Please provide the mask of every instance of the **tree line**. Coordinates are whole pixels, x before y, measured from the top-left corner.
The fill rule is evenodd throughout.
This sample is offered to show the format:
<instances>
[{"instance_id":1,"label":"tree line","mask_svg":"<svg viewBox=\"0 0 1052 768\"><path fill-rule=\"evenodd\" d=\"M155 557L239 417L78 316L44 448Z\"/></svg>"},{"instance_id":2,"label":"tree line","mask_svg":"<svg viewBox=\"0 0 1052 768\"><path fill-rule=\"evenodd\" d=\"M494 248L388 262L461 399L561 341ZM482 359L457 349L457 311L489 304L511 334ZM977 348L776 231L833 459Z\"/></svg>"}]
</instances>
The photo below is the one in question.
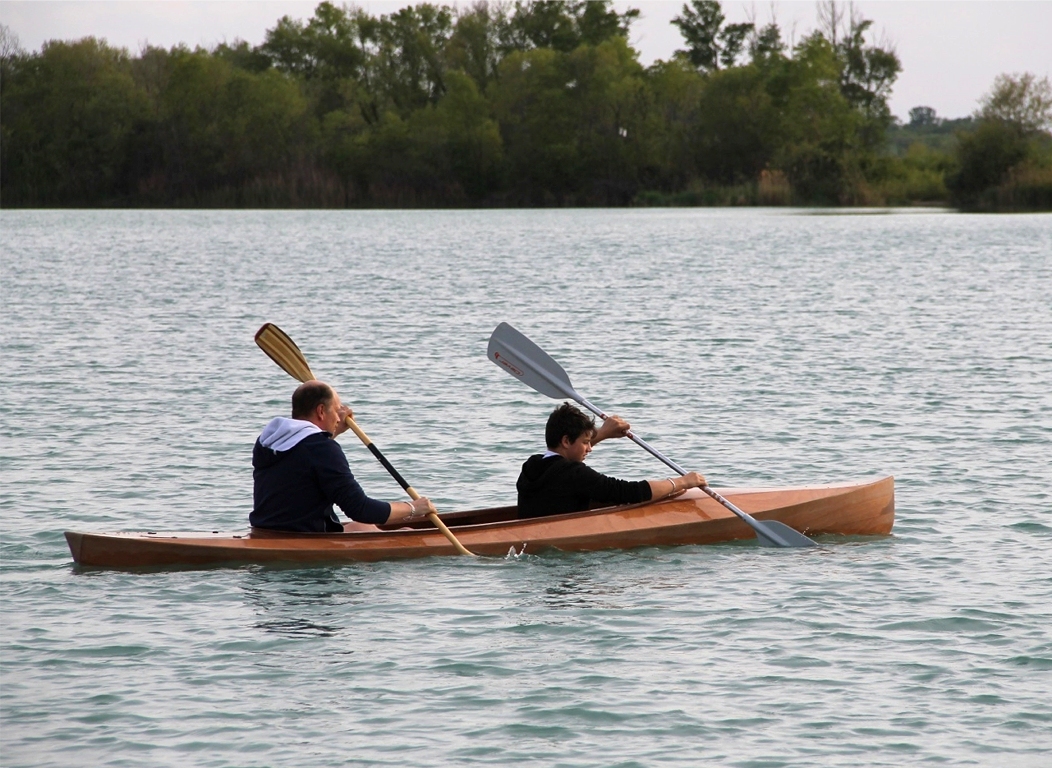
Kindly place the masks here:
<instances>
[{"instance_id":1,"label":"tree line","mask_svg":"<svg viewBox=\"0 0 1052 768\"><path fill-rule=\"evenodd\" d=\"M902 65L891 47L870 42L872 21L831 0L820 5L819 26L790 45L776 22L728 24L717 0L691 0L673 20L685 44L673 57L644 68L627 39L638 9L619 13L608 0L480 3L459 7L423 3L376 17L357 7L321 2L307 21L282 17L256 47L240 40L209 49L143 47L136 56L96 38L45 43L39 52L22 52L9 29L0 30L0 199L3 206L403 207L676 204L892 204L951 198L976 208L990 203L990 190L1011 183L1049 186L1048 107L1040 113L1041 82L1027 81L1021 100L1037 110L1027 123L997 104L950 148L889 152L889 135L898 129L886 103Z\"/></svg>"}]
</instances>

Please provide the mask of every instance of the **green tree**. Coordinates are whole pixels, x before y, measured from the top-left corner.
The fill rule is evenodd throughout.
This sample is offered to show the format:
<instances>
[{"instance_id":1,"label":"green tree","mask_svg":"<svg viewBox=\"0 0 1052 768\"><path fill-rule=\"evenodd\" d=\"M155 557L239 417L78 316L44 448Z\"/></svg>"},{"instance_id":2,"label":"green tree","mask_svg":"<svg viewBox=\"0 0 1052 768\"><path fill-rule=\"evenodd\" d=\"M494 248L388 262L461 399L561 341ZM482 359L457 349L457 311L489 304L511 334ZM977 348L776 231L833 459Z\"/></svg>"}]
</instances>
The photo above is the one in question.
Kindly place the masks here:
<instances>
[{"instance_id":1,"label":"green tree","mask_svg":"<svg viewBox=\"0 0 1052 768\"><path fill-rule=\"evenodd\" d=\"M480 91L484 92L489 83L495 76L501 57L500 46L501 30L507 23L504 7L479 0L472 5L458 11L453 30L446 48L446 58L449 68L461 70L471 77Z\"/></svg>"},{"instance_id":2,"label":"green tree","mask_svg":"<svg viewBox=\"0 0 1052 768\"><path fill-rule=\"evenodd\" d=\"M295 82L276 70L253 73L236 68L227 61L210 55L207 51L176 48L171 51L167 65L169 72L158 95L157 141L160 159L157 170L160 175L149 187L162 197L203 201L212 190L226 188L237 190L254 178L284 171L301 153L310 151L313 129L307 101Z\"/></svg>"},{"instance_id":3,"label":"green tree","mask_svg":"<svg viewBox=\"0 0 1052 768\"><path fill-rule=\"evenodd\" d=\"M476 203L481 202L500 188L503 163L503 147L499 127L491 115L488 102L479 92L473 80L462 72L452 71L447 74L448 92L437 104L414 113L411 123L411 131L423 156L432 158L436 173L450 185L454 200L461 199Z\"/></svg>"},{"instance_id":4,"label":"green tree","mask_svg":"<svg viewBox=\"0 0 1052 768\"><path fill-rule=\"evenodd\" d=\"M705 79L689 62L677 57L669 61L658 61L647 70L645 97L642 115L643 122L637 132L644 147L641 174L643 183L647 189L657 189L667 193L683 190L698 173L697 162L699 153L696 144L700 129L702 95L706 85Z\"/></svg>"},{"instance_id":5,"label":"green tree","mask_svg":"<svg viewBox=\"0 0 1052 768\"><path fill-rule=\"evenodd\" d=\"M488 94L501 127L514 200L530 204L608 203L626 202L633 196L637 185L636 170L645 133L642 129L645 84L642 69L623 37L614 37L597 46L581 45L569 54L546 48L512 53L502 62L498 79L492 83Z\"/></svg>"},{"instance_id":6,"label":"green tree","mask_svg":"<svg viewBox=\"0 0 1052 768\"><path fill-rule=\"evenodd\" d=\"M1003 121L993 120L982 120L974 131L959 135L957 155L959 170L947 181L954 203L967 208L977 207L984 192L1000 184L1006 177L1011 169L1025 160L1028 148L1025 135L1015 126Z\"/></svg>"},{"instance_id":7,"label":"green tree","mask_svg":"<svg viewBox=\"0 0 1052 768\"><path fill-rule=\"evenodd\" d=\"M573 12L579 36L579 44L597 46L609 40L620 38L628 39L631 24L638 19L641 12L637 9L629 9L622 13L616 12L613 8L613 3L608 0L589 0L573 4Z\"/></svg>"},{"instance_id":8,"label":"green tree","mask_svg":"<svg viewBox=\"0 0 1052 768\"><path fill-rule=\"evenodd\" d=\"M254 51L280 71L293 76L305 84L307 93L319 118L331 110L346 108L345 96L348 82L358 83L361 91L374 94L371 72L379 43L380 21L357 7L337 7L329 2L321 2L307 23L284 16L268 31L264 43ZM380 109L377 94L369 98L358 98L357 105L367 119L376 120Z\"/></svg>"},{"instance_id":9,"label":"green tree","mask_svg":"<svg viewBox=\"0 0 1052 768\"><path fill-rule=\"evenodd\" d=\"M583 44L570 54L567 62L576 94L577 124L575 131L584 181L578 190L579 200L591 204L625 204L633 198L638 188L638 168L645 158L644 113L646 98L646 86L641 65L624 37L614 36L597 45Z\"/></svg>"},{"instance_id":10,"label":"green tree","mask_svg":"<svg viewBox=\"0 0 1052 768\"><path fill-rule=\"evenodd\" d=\"M11 59L3 88L2 115L4 144L2 185L5 203L20 205L92 205L122 197L128 192L126 160L129 141L148 111L145 96L135 87L127 51L109 47L105 42L90 37L74 42L49 41L38 54Z\"/></svg>"},{"instance_id":11,"label":"green tree","mask_svg":"<svg viewBox=\"0 0 1052 768\"><path fill-rule=\"evenodd\" d=\"M510 182L515 200L527 204L542 204L562 201L575 190L580 179L579 158L575 138L575 82L566 65L565 54L550 48L538 48L526 51L515 51L501 61L497 80L490 85L488 97L500 126L509 164Z\"/></svg>"},{"instance_id":12,"label":"green tree","mask_svg":"<svg viewBox=\"0 0 1052 768\"><path fill-rule=\"evenodd\" d=\"M260 47L254 47L244 40L236 40L232 43L222 43L213 48L212 55L227 61L236 67L255 73L263 72L272 66L271 58L265 54Z\"/></svg>"},{"instance_id":13,"label":"green tree","mask_svg":"<svg viewBox=\"0 0 1052 768\"><path fill-rule=\"evenodd\" d=\"M936 126L939 121L936 112L933 108L926 106L918 106L909 110L909 125L913 127Z\"/></svg>"},{"instance_id":14,"label":"green tree","mask_svg":"<svg viewBox=\"0 0 1052 768\"><path fill-rule=\"evenodd\" d=\"M861 17L850 4L846 10L837 0L826 0L819 4L820 33L828 40L836 54L839 69L838 76L841 92L846 99L865 119L859 127L861 140L867 150L874 151L883 145L887 129L891 124L892 118L887 101L902 66L894 49L890 44L870 45L865 38L874 22Z\"/></svg>"},{"instance_id":15,"label":"green tree","mask_svg":"<svg viewBox=\"0 0 1052 768\"><path fill-rule=\"evenodd\" d=\"M3 182L8 180L9 166L8 159L12 134L9 120L4 119L8 104L6 94L10 84L25 56L25 52L21 47L18 37L6 25L0 24L0 194L2 194Z\"/></svg>"},{"instance_id":16,"label":"green tree","mask_svg":"<svg viewBox=\"0 0 1052 768\"><path fill-rule=\"evenodd\" d=\"M339 8L326 0L318 5L312 18L305 23L287 16L282 17L273 29L267 31L264 43L259 47L259 53L267 58L280 70L309 79L318 77L332 79L360 76L367 57L364 47L373 32L369 17L347 8Z\"/></svg>"},{"instance_id":17,"label":"green tree","mask_svg":"<svg viewBox=\"0 0 1052 768\"><path fill-rule=\"evenodd\" d=\"M711 73L700 98L695 147L697 154L695 165L701 175L710 180L725 184L738 183L755 180L763 169L769 167L781 145L783 132L782 115L767 89L768 81L763 70L755 66L746 66Z\"/></svg>"},{"instance_id":18,"label":"green tree","mask_svg":"<svg viewBox=\"0 0 1052 768\"><path fill-rule=\"evenodd\" d=\"M783 58L786 47L781 35L781 30L777 23L773 21L751 34L749 42L749 52L753 63L762 66Z\"/></svg>"},{"instance_id":19,"label":"green tree","mask_svg":"<svg viewBox=\"0 0 1052 768\"><path fill-rule=\"evenodd\" d=\"M15 64L26 55L22 48L18 36L6 25L0 24L0 90L4 83L15 71Z\"/></svg>"},{"instance_id":20,"label":"green tree","mask_svg":"<svg viewBox=\"0 0 1052 768\"><path fill-rule=\"evenodd\" d=\"M505 53L542 48L548 48L564 53L569 53L584 44L595 46L614 37L627 37L631 23L640 16L637 8L618 14L610 0L539 0L532 2L516 0L514 8L500 32L501 46Z\"/></svg>"},{"instance_id":21,"label":"green tree","mask_svg":"<svg viewBox=\"0 0 1052 768\"><path fill-rule=\"evenodd\" d=\"M1013 125L1025 134L1033 134L1052 129L1052 85L1047 77L1038 80L1033 73L1025 73L1021 75L998 75L990 92L982 97L976 118L980 120L995 120Z\"/></svg>"},{"instance_id":22,"label":"green tree","mask_svg":"<svg viewBox=\"0 0 1052 768\"><path fill-rule=\"evenodd\" d=\"M676 52L684 56L700 71L716 71L722 66L733 67L746 45L746 41L756 28L750 23L724 25L725 18L719 0L691 0L690 4L682 7L681 15L673 18L672 24L678 28L688 45L687 49Z\"/></svg>"},{"instance_id":23,"label":"green tree","mask_svg":"<svg viewBox=\"0 0 1052 768\"><path fill-rule=\"evenodd\" d=\"M223 164L226 147L220 129L223 113L222 95L234 68L229 63L212 58L203 50L191 51L185 48L176 48L171 51L168 64L170 73L158 98L159 111L158 140L163 176L151 184L165 197L193 198L224 182Z\"/></svg>"},{"instance_id":24,"label":"green tree","mask_svg":"<svg viewBox=\"0 0 1052 768\"><path fill-rule=\"evenodd\" d=\"M489 106L470 77L458 70L447 74L448 93L435 105L430 105L414 112L406 120L393 111L385 112L378 123L368 124L354 120L353 113L332 113L327 117L325 127L327 151L326 159L355 190L354 198L370 204L383 205L450 205L483 202L500 188L503 157L500 129L490 115Z\"/></svg>"},{"instance_id":25,"label":"green tree","mask_svg":"<svg viewBox=\"0 0 1052 768\"><path fill-rule=\"evenodd\" d=\"M870 201L872 184L936 194L946 154L906 152L912 140L946 140L947 124L896 126L897 155L881 157L891 120L886 102L900 65L892 47L867 41L873 24L835 2L823 3L824 26L787 52L778 24L728 24L717 0L690 0L674 21L688 45L672 59L643 70L626 38L638 10L619 11L610 0L476 3L457 7L423 3L378 18L356 7L321 1L307 20L281 17L256 49L239 40L207 50L144 48L136 59L104 47L69 53L75 43L27 56L1 39L0 178L5 200L133 200L155 204L302 204L297 190L315 186L321 204L623 204L645 188L665 197L735 187L735 199L751 199L739 190L765 179L767 199L788 200L790 183L799 201L850 204ZM1046 134L1031 127L1048 124L1048 85L1018 78L992 94L975 125L994 123L961 142L960 184L1030 184L1042 174Z\"/></svg>"},{"instance_id":26,"label":"green tree","mask_svg":"<svg viewBox=\"0 0 1052 768\"><path fill-rule=\"evenodd\" d=\"M852 204L859 201L858 190L863 179L861 166L859 129L863 118L844 97L838 85L839 61L834 46L820 33L814 32L798 44L791 59L785 60L772 76L767 88L781 116L780 141L772 166L786 172L799 200L827 204Z\"/></svg>"},{"instance_id":27,"label":"green tree","mask_svg":"<svg viewBox=\"0 0 1052 768\"><path fill-rule=\"evenodd\" d=\"M446 68L444 54L453 30L453 12L451 8L424 3L381 18L376 34L377 50L373 60L376 77L374 85L404 118L413 111L438 102L446 90L445 74Z\"/></svg>"},{"instance_id":28,"label":"green tree","mask_svg":"<svg viewBox=\"0 0 1052 768\"><path fill-rule=\"evenodd\" d=\"M225 146L223 170L226 177L236 184L275 171L282 171L301 154L310 152L314 130L313 122L309 118L307 101L295 83L274 70L256 74L234 69L230 74L221 97L222 113L217 127Z\"/></svg>"},{"instance_id":29,"label":"green tree","mask_svg":"<svg viewBox=\"0 0 1052 768\"><path fill-rule=\"evenodd\" d=\"M1047 78L1039 80L1031 73L1016 76L998 75L990 91L981 99L974 130L959 133L957 155L958 171L950 176L947 182L953 203L964 208L1001 208L999 187L1017 185L1019 180L1024 178L1029 189L1023 196L1030 200L1025 207L1052 208L1052 139L1046 130L1052 123L1052 89Z\"/></svg>"}]
</instances>

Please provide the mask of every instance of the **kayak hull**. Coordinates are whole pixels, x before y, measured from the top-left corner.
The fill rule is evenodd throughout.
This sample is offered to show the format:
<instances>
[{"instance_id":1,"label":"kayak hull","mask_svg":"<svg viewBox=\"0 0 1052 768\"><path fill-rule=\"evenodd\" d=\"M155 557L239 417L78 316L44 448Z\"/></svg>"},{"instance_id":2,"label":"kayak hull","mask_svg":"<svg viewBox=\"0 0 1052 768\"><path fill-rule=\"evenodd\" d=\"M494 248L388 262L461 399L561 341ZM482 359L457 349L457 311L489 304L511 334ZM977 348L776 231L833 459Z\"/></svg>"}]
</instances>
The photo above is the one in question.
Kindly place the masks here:
<instances>
[{"instance_id":1,"label":"kayak hull","mask_svg":"<svg viewBox=\"0 0 1052 768\"><path fill-rule=\"evenodd\" d=\"M321 534L278 532L252 528L241 532L144 532L93 533L67 531L65 535L75 562L81 566L118 568L160 566L204 567L229 564L328 563L346 561L366 561L456 555L457 551L443 534L424 520L412 527L388 527L379 530ZM510 552L587 551L654 546L699 545L755 538L755 533L744 521L696 488L674 499L522 520L516 519L516 508L505 507L444 514L440 517L466 548L478 555L503 556ZM754 488L718 489L721 495L758 520L777 520L809 536L830 534L860 536L890 534L894 521L894 481L891 476L865 482L770 489Z\"/></svg>"}]
</instances>

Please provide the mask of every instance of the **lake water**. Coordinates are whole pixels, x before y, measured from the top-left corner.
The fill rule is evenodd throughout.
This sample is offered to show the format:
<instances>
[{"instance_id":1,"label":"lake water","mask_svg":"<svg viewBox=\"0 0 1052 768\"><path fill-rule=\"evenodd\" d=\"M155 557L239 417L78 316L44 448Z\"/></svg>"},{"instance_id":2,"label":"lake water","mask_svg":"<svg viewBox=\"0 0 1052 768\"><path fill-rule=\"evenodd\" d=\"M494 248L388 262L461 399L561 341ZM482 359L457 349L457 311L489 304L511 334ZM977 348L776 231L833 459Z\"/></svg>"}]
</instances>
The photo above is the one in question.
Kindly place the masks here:
<instances>
[{"instance_id":1,"label":"lake water","mask_svg":"<svg viewBox=\"0 0 1052 768\"><path fill-rule=\"evenodd\" d=\"M1052 736L1052 215L973 216L934 211L683 210L434 211L2 211L0 576L0 761L5 767L126 766L761 766L1050 765ZM251 503L250 447L266 420L285 413L294 382L255 347L252 334L266 320L282 326L354 409L359 423L412 485L446 511L512 503L519 464L542 445L544 420L554 403L508 377L484 356L489 335L501 320L515 325L563 364L581 395L626 419L657 449L720 486L812 484L896 475L897 521L892 537L824 539L819 550L767 550L754 543L479 559L447 558L328 567L142 571L80 570L72 564L62 531L243 529ZM589 460L600 471L631 478L666 476L665 466L624 439L602 444ZM341 442L369 494L395 501L402 491L350 433Z\"/></svg>"}]
</instances>

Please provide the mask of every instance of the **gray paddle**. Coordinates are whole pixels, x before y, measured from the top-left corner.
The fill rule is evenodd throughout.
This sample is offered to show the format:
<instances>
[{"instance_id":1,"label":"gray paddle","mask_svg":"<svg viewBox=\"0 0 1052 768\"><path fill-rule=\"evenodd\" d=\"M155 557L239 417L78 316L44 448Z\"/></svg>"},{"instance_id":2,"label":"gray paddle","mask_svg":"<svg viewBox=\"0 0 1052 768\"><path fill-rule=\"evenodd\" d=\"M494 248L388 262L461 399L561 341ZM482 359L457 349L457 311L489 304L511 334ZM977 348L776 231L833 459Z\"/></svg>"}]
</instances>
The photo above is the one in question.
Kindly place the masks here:
<instances>
[{"instance_id":1,"label":"gray paddle","mask_svg":"<svg viewBox=\"0 0 1052 768\"><path fill-rule=\"evenodd\" d=\"M608 416L579 394L574 388L564 369L552 358L524 335L503 321L492 333L488 347L488 356L496 364L535 390L549 397L559 399L568 398L573 400L604 420ZM759 521L740 509L709 487L705 486L700 489L735 514L753 529L762 545L772 547L817 547L814 541L780 521ZM681 475L688 472L630 431L626 436Z\"/></svg>"}]
</instances>

